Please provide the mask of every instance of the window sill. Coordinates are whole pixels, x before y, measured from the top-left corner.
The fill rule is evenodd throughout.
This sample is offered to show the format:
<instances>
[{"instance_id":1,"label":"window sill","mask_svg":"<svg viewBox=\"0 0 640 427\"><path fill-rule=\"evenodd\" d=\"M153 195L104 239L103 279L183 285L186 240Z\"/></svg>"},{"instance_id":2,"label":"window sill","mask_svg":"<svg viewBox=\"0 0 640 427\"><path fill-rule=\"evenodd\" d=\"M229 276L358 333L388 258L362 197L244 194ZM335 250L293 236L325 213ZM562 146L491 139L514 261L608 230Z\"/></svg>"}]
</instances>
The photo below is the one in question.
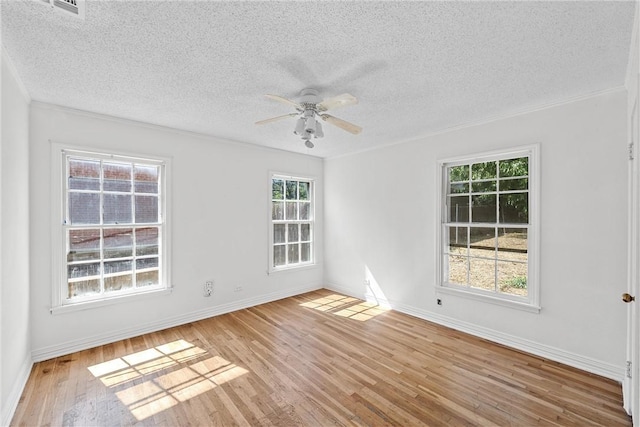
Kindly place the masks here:
<instances>
[{"instance_id":1,"label":"window sill","mask_svg":"<svg viewBox=\"0 0 640 427\"><path fill-rule=\"evenodd\" d=\"M273 268L268 270L267 274L270 275L275 273L292 272L296 271L312 269L320 267L318 266L320 265L314 262L315 263L310 263L308 264L291 266L274 269Z\"/></svg>"},{"instance_id":2,"label":"window sill","mask_svg":"<svg viewBox=\"0 0 640 427\"><path fill-rule=\"evenodd\" d=\"M50 308L50 313L54 315L80 311L127 302L131 302L146 299L152 297L171 294L173 289L169 288L165 289L152 290L147 292L131 294L113 297L112 298L80 302L57 306Z\"/></svg>"},{"instance_id":3,"label":"window sill","mask_svg":"<svg viewBox=\"0 0 640 427\"><path fill-rule=\"evenodd\" d=\"M475 300L485 302L529 312L535 313L539 313L541 309L540 306L518 301L510 300L460 289L442 286L438 286L436 289L436 294L444 294L460 296L461 297Z\"/></svg>"}]
</instances>

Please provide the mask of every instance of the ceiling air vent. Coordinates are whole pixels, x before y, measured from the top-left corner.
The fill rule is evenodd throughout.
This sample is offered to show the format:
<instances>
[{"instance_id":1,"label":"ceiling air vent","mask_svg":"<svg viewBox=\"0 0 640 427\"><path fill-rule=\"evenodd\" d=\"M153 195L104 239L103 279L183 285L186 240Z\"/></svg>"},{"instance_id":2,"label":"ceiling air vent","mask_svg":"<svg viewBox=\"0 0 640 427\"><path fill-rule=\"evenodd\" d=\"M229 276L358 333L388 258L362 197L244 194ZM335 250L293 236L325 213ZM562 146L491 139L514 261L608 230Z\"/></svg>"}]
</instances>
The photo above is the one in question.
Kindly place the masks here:
<instances>
[{"instance_id":1,"label":"ceiling air vent","mask_svg":"<svg viewBox=\"0 0 640 427\"><path fill-rule=\"evenodd\" d=\"M85 0L44 0L49 3L54 10L58 11L75 16L79 18L84 19L85 11Z\"/></svg>"}]
</instances>

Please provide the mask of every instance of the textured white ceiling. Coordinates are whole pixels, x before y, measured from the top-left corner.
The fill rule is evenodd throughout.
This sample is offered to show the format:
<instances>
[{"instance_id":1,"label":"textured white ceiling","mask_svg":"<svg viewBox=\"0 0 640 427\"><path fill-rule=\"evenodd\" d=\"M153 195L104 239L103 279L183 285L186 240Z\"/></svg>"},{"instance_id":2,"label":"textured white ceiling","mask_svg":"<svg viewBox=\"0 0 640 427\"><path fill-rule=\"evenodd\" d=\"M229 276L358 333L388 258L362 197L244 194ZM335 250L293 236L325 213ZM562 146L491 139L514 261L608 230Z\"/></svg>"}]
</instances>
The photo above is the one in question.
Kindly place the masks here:
<instances>
[{"instance_id":1,"label":"textured white ceiling","mask_svg":"<svg viewBox=\"0 0 640 427\"><path fill-rule=\"evenodd\" d=\"M452 127L624 85L635 7L633 2L295 2L87 1L85 21L53 12L42 0L2 0L2 41L32 99L79 109L202 133L228 139L324 157L331 157L417 137ZM305 86L318 89L323 98L348 92L359 98L360 104L336 110L334 115L365 128L358 137L325 123L325 135L311 151L292 133L296 118L257 127L255 121L292 112L287 106L263 97L267 92L295 99Z\"/></svg>"}]
</instances>

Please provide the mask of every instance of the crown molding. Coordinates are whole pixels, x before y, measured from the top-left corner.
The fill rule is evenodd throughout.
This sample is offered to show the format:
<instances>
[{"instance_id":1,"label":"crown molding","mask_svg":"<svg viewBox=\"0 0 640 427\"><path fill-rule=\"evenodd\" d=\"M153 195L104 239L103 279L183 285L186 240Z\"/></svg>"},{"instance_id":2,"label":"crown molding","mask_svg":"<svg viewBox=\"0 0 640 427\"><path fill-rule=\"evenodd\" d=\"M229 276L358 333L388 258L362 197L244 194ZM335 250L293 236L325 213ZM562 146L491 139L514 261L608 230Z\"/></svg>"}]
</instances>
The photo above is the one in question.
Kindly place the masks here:
<instances>
[{"instance_id":1,"label":"crown molding","mask_svg":"<svg viewBox=\"0 0 640 427\"><path fill-rule=\"evenodd\" d=\"M419 136L383 144L357 151L335 156L325 158L325 160L329 160L347 157L406 143L417 142L432 137L462 130L492 123L503 120L521 116L540 111L602 96L622 92L628 89L623 85L607 89L545 103L535 106L522 109L514 109L508 112L493 116L489 116L481 119L460 124L433 131Z\"/></svg>"},{"instance_id":2,"label":"crown molding","mask_svg":"<svg viewBox=\"0 0 640 427\"><path fill-rule=\"evenodd\" d=\"M225 138L214 135L165 126L137 120L69 107L36 100L32 100L30 104L34 108L53 110L85 117L93 119L109 121L126 125L140 127L156 131L172 133L177 135L190 137L206 143L215 142L229 145L238 146L250 149L254 149L272 152L286 153L290 155L296 155L323 160L322 158L301 153L235 140Z\"/></svg>"}]
</instances>

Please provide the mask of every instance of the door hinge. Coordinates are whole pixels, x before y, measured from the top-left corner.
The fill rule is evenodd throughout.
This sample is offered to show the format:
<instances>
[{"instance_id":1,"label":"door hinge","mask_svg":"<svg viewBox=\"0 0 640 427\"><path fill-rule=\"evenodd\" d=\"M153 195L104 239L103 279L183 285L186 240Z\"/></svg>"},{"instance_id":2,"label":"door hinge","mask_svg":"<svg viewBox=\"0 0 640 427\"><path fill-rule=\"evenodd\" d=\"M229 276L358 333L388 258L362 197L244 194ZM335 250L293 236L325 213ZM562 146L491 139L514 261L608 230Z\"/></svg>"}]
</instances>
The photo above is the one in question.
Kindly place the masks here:
<instances>
[{"instance_id":1,"label":"door hinge","mask_svg":"<svg viewBox=\"0 0 640 427\"><path fill-rule=\"evenodd\" d=\"M634 142L632 142L628 144L628 150L629 160L634 160Z\"/></svg>"},{"instance_id":2,"label":"door hinge","mask_svg":"<svg viewBox=\"0 0 640 427\"><path fill-rule=\"evenodd\" d=\"M632 363L631 361L627 361L626 364L626 377L628 378L632 378L632 373L631 375L632 369Z\"/></svg>"}]
</instances>

